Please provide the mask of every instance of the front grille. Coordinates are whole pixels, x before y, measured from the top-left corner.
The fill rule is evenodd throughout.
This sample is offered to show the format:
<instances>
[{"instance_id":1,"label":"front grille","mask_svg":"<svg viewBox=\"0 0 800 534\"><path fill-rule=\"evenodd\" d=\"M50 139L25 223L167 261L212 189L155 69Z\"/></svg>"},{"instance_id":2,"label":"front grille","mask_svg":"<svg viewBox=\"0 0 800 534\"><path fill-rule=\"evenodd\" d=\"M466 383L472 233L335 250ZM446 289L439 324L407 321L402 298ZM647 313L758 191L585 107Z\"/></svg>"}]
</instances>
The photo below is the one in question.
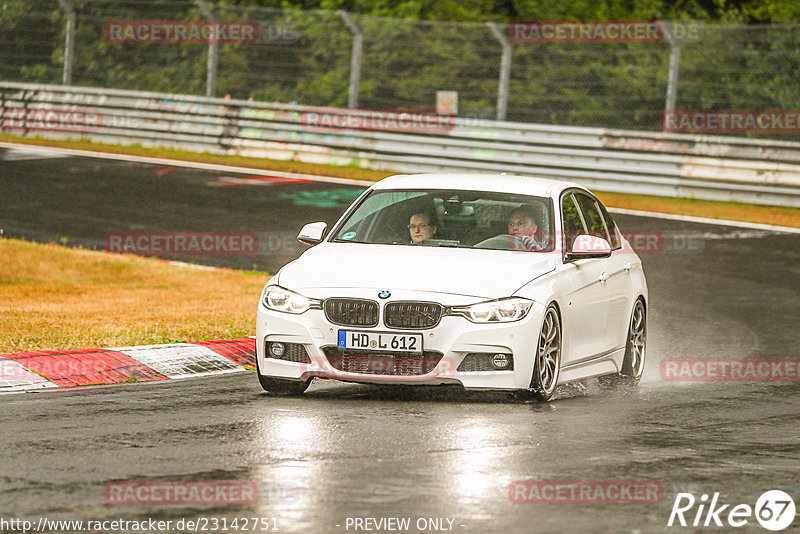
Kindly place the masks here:
<instances>
[{"instance_id":1,"label":"front grille","mask_svg":"<svg viewBox=\"0 0 800 534\"><path fill-rule=\"evenodd\" d=\"M276 357L270 350L270 346L273 342L265 342L265 357L270 358L284 360L299 363L311 363L310 357L308 355L304 345L295 343L281 343L284 347L284 352L280 357Z\"/></svg>"},{"instance_id":2,"label":"front grille","mask_svg":"<svg viewBox=\"0 0 800 534\"><path fill-rule=\"evenodd\" d=\"M378 305L375 301L359 299L335 298L325 299L324 306L324 310L327 320L334 324L348 326L372 327L378 325Z\"/></svg>"},{"instance_id":3,"label":"front grille","mask_svg":"<svg viewBox=\"0 0 800 534\"><path fill-rule=\"evenodd\" d=\"M423 302L392 302L386 304L384 308L384 324L388 327L395 328L418 329L434 328L442 318L443 306L437 303Z\"/></svg>"},{"instance_id":4,"label":"front grille","mask_svg":"<svg viewBox=\"0 0 800 534\"><path fill-rule=\"evenodd\" d=\"M513 360L513 355L507 354L509 362L506 367L500 368L494 365L493 360L495 353L468 353L459 365L456 371L463 372L498 371L513 371L514 367Z\"/></svg>"},{"instance_id":5,"label":"front grille","mask_svg":"<svg viewBox=\"0 0 800 534\"><path fill-rule=\"evenodd\" d=\"M335 347L324 347L323 352L331 365L339 371L353 373L400 376L416 376L426 374L432 371L443 357L442 353L435 351L424 351L422 355L416 354L367 351L350 349L342 350Z\"/></svg>"}]
</instances>

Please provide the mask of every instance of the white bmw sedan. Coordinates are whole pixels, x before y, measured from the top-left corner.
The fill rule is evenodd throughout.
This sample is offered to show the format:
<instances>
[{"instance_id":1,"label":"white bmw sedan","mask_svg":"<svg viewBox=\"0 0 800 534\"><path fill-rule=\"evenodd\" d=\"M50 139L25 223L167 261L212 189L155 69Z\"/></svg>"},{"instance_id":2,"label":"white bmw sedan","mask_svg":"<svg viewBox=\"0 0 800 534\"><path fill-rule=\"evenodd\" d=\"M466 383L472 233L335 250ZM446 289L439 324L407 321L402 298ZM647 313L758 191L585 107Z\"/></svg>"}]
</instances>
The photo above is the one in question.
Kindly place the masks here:
<instances>
[{"instance_id":1,"label":"white bmw sedan","mask_svg":"<svg viewBox=\"0 0 800 534\"><path fill-rule=\"evenodd\" d=\"M504 175L445 174L391 176L368 188L329 231L325 222L304 225L297 239L313 247L279 271L263 288L257 311L257 373L263 389L274 394L302 394L314 377L368 383L419 385L460 384L466 388L529 392L546 401L560 384L596 376L636 384L644 369L648 294L642 264L603 205L587 189L570 182Z\"/></svg>"}]
</instances>

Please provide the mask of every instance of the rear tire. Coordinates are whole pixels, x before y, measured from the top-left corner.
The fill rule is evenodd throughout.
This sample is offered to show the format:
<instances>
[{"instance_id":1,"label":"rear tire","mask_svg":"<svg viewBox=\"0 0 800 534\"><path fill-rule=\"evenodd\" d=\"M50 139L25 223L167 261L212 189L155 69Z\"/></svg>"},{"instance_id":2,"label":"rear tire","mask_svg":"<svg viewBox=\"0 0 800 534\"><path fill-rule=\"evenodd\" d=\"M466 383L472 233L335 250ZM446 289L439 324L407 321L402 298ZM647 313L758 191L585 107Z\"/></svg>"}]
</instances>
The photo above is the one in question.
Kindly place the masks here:
<instances>
[{"instance_id":1,"label":"rear tire","mask_svg":"<svg viewBox=\"0 0 800 534\"><path fill-rule=\"evenodd\" d=\"M256 358L256 370L261 387L267 392L276 396L294 396L304 394L310 383L310 379L305 381L301 380L280 379L268 377L261 374L258 364L258 358Z\"/></svg>"},{"instance_id":2,"label":"rear tire","mask_svg":"<svg viewBox=\"0 0 800 534\"><path fill-rule=\"evenodd\" d=\"M562 335L559 315L555 305L551 304L545 312L536 353L532 378L529 389L534 398L545 402L552 396L557 384L560 370Z\"/></svg>"}]
</instances>

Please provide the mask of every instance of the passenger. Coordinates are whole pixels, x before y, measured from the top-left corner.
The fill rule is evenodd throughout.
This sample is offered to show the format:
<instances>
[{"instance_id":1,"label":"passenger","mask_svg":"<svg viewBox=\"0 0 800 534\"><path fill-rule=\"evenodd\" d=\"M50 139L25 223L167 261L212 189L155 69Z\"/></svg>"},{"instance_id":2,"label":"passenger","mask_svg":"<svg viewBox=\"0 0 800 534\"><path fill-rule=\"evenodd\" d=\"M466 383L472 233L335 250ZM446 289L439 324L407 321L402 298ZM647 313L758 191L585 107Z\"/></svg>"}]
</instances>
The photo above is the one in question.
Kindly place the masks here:
<instances>
[{"instance_id":1,"label":"passenger","mask_svg":"<svg viewBox=\"0 0 800 534\"><path fill-rule=\"evenodd\" d=\"M428 213L422 212L411 215L408 226L412 244L422 244L423 240L428 239L433 239L438 229L435 217Z\"/></svg>"},{"instance_id":2,"label":"passenger","mask_svg":"<svg viewBox=\"0 0 800 534\"><path fill-rule=\"evenodd\" d=\"M518 236L526 250L538 251L545 247L536 239L536 233L538 230L538 225L536 224L537 216L535 209L529 205L522 205L511 212L508 222L508 233L514 236Z\"/></svg>"}]
</instances>

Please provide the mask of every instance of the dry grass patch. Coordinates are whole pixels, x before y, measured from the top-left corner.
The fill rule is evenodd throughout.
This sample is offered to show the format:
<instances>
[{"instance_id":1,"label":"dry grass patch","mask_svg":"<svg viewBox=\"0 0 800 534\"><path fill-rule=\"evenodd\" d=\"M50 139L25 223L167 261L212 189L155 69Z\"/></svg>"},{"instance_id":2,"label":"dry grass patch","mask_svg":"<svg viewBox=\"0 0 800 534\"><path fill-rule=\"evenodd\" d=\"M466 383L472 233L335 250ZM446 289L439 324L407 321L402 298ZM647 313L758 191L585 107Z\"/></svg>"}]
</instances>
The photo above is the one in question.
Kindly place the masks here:
<instances>
[{"instance_id":1,"label":"dry grass patch","mask_svg":"<svg viewBox=\"0 0 800 534\"><path fill-rule=\"evenodd\" d=\"M67 248L53 244L41 244L0 238L0 354L36 350L76 349L234 338L253 335L255 331L255 313L258 295L269 274L224 269L208 271L176 266L146 258Z\"/></svg>"},{"instance_id":2,"label":"dry grass patch","mask_svg":"<svg viewBox=\"0 0 800 534\"><path fill-rule=\"evenodd\" d=\"M598 197L606 206L620 208L720 219L742 221L782 226L800 227L800 209L795 208L762 206L729 202L722 202L616 193L600 192L595 192Z\"/></svg>"}]
</instances>

